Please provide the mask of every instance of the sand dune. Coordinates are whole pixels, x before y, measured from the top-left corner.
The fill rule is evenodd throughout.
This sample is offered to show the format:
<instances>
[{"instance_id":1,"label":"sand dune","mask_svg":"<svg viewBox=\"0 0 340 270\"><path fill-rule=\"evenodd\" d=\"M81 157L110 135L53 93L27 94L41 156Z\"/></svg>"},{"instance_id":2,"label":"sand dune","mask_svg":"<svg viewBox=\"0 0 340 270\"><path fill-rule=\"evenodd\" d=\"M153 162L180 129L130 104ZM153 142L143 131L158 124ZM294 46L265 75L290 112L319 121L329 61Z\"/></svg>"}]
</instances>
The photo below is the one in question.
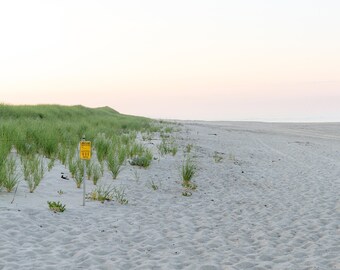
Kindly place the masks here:
<instances>
[{"instance_id":1,"label":"sand dune","mask_svg":"<svg viewBox=\"0 0 340 270\"><path fill-rule=\"evenodd\" d=\"M123 205L113 202L102 203L87 200L86 207L82 206L82 190L76 189L74 181L61 179L61 172L67 172L63 165L57 164L45 177L34 193L30 194L24 182L20 184L12 205L13 193L0 192L0 269L203 269L340 269L340 239L339 235L340 215L339 193L340 187L340 124L283 124L228 122L182 122L181 131L175 134L181 150L174 156L160 156L155 146L160 142L157 138L148 143L159 159L154 161L149 169L139 169L127 164L115 181L106 172L103 181L125 189L130 204ZM198 187L191 197L183 197L179 171L184 155L183 150L188 143L195 145L192 151L198 166L198 173L194 180ZM63 201L67 209L64 213L55 214L48 209L47 201ZM160 189L155 191L150 187L150 181L156 182ZM88 191L93 188L92 182L87 181ZM221 158L220 163L213 160L216 155ZM59 195L57 190L63 190L65 194Z\"/></svg>"}]
</instances>

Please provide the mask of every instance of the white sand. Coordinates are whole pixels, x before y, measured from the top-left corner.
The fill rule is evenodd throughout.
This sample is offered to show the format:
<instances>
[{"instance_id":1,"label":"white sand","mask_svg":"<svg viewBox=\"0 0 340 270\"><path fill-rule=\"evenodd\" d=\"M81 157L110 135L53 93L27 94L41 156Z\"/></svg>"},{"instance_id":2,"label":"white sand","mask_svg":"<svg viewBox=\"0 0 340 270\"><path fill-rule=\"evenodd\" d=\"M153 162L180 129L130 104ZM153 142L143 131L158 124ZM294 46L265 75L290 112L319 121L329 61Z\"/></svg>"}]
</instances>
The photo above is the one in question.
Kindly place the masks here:
<instances>
[{"instance_id":1,"label":"white sand","mask_svg":"<svg viewBox=\"0 0 340 270\"><path fill-rule=\"evenodd\" d=\"M111 182L117 187L125 186L129 204L124 206L114 202L103 204L89 200L84 208L82 204L82 190L76 189L74 181L61 180L59 173L67 171L59 163L47 174L35 192L30 194L24 182L20 184L14 203L10 204L14 194L0 193L0 269L210 269L340 269L340 239L339 235L340 215L339 195L340 169L340 124L276 124L225 122L185 122L181 132L175 134L181 147L176 156L161 156L146 170L126 165L117 180L112 180L107 172L103 181ZM179 168L183 159L183 149L189 142L195 145L193 152L199 168L195 181L199 187L190 198L182 196ZM63 213L57 214L50 211L47 205L48 200L62 201L68 209ZM148 183L152 180L161 186L157 191L152 190ZM224 158L217 164L213 158L215 150ZM160 140L153 140L150 146L155 148ZM88 192L94 187L87 180ZM56 194L59 189L65 191L63 195Z\"/></svg>"}]
</instances>

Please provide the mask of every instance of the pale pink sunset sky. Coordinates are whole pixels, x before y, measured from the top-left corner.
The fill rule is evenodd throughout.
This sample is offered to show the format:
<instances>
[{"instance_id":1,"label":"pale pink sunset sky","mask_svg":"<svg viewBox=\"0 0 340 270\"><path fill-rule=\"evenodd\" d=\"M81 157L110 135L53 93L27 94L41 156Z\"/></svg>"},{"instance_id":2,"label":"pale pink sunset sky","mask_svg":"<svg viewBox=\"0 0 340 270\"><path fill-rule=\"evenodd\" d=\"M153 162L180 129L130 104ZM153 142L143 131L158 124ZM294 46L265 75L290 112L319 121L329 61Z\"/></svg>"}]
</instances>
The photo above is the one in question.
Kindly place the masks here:
<instances>
[{"instance_id":1,"label":"pale pink sunset sky","mask_svg":"<svg viewBox=\"0 0 340 270\"><path fill-rule=\"evenodd\" d=\"M11 104L36 104L47 103L71 105L80 104L91 107L109 106L125 114L140 115L155 118L221 120L300 121L340 121L340 0L288 0L284 1L246 0L237 1L219 0L138 0L117 1L111 0L12 0L0 2L0 102Z\"/></svg>"}]
</instances>

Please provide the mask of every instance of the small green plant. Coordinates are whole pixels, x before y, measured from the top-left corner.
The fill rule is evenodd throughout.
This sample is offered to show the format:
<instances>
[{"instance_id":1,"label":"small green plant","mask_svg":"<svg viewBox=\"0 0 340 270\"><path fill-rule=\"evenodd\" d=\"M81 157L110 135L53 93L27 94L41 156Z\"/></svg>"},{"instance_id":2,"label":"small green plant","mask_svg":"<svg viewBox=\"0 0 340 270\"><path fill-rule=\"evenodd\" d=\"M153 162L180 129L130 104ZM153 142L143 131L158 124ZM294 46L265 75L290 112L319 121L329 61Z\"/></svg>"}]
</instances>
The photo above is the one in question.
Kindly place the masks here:
<instances>
[{"instance_id":1,"label":"small green plant","mask_svg":"<svg viewBox=\"0 0 340 270\"><path fill-rule=\"evenodd\" d=\"M171 154L174 156L175 156L178 150L178 147L176 143L174 138L171 138L166 136L162 136L162 140L161 143L157 146L159 151L161 155L170 154Z\"/></svg>"},{"instance_id":2,"label":"small green plant","mask_svg":"<svg viewBox=\"0 0 340 270\"><path fill-rule=\"evenodd\" d=\"M113 196L115 200L116 201L121 204L124 205L128 204L128 199L127 201L125 192L123 188L114 188L113 192Z\"/></svg>"},{"instance_id":3,"label":"small green plant","mask_svg":"<svg viewBox=\"0 0 340 270\"><path fill-rule=\"evenodd\" d=\"M65 193L61 190L59 190L56 192L60 195L63 195Z\"/></svg>"},{"instance_id":4,"label":"small green plant","mask_svg":"<svg viewBox=\"0 0 340 270\"><path fill-rule=\"evenodd\" d=\"M159 186L158 188L158 185L152 182L151 185L152 189L154 190L158 190Z\"/></svg>"},{"instance_id":5,"label":"small green plant","mask_svg":"<svg viewBox=\"0 0 340 270\"><path fill-rule=\"evenodd\" d=\"M188 155L191 151L193 147L193 144L187 144L185 148L185 153L188 153Z\"/></svg>"},{"instance_id":6,"label":"small green plant","mask_svg":"<svg viewBox=\"0 0 340 270\"><path fill-rule=\"evenodd\" d=\"M187 197L192 196L192 192L188 191L189 190L184 190L182 193L183 196Z\"/></svg>"},{"instance_id":7,"label":"small green plant","mask_svg":"<svg viewBox=\"0 0 340 270\"><path fill-rule=\"evenodd\" d=\"M106 201L111 201L113 200L115 188L110 185L99 185L101 186L97 186L87 197L92 200L97 200L103 203Z\"/></svg>"},{"instance_id":8,"label":"small green plant","mask_svg":"<svg viewBox=\"0 0 340 270\"><path fill-rule=\"evenodd\" d=\"M197 189L197 185L194 183L190 181L183 181L182 186L187 189L191 190L195 190Z\"/></svg>"},{"instance_id":9,"label":"small green plant","mask_svg":"<svg viewBox=\"0 0 340 270\"><path fill-rule=\"evenodd\" d=\"M148 186L154 190L155 190L155 191L159 189L159 185L158 185L152 180L148 182Z\"/></svg>"},{"instance_id":10,"label":"small green plant","mask_svg":"<svg viewBox=\"0 0 340 270\"><path fill-rule=\"evenodd\" d=\"M213 157L213 158L216 163L220 163L221 162L223 158L219 152L215 151Z\"/></svg>"},{"instance_id":11,"label":"small green plant","mask_svg":"<svg viewBox=\"0 0 340 270\"><path fill-rule=\"evenodd\" d=\"M59 202L52 201L54 202L48 201L47 204L48 202L49 209L56 213L59 212L64 212L66 209L66 205L62 205L62 203L58 201Z\"/></svg>"},{"instance_id":12,"label":"small green plant","mask_svg":"<svg viewBox=\"0 0 340 270\"><path fill-rule=\"evenodd\" d=\"M174 156L175 156L178 150L178 147L176 146L172 146L171 151L170 151L173 157Z\"/></svg>"},{"instance_id":13,"label":"small green plant","mask_svg":"<svg viewBox=\"0 0 340 270\"><path fill-rule=\"evenodd\" d=\"M128 204L128 200L126 199L126 195L124 189L120 188L113 187L110 185L101 185L97 187L91 192L86 197L92 200L97 200L103 203L106 201L110 201L114 200L123 205L124 205Z\"/></svg>"}]
</instances>

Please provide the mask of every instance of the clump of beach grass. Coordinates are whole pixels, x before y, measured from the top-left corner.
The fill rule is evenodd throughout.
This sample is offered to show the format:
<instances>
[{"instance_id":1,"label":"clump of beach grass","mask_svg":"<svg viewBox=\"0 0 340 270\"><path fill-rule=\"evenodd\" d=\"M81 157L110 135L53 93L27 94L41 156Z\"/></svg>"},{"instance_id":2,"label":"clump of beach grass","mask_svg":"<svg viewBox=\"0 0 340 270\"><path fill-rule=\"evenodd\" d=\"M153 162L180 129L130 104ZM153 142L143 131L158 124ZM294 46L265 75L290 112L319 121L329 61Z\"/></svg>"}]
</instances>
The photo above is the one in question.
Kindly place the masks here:
<instances>
[{"instance_id":1,"label":"clump of beach grass","mask_svg":"<svg viewBox=\"0 0 340 270\"><path fill-rule=\"evenodd\" d=\"M17 172L16 171L16 163L14 158L9 156L4 160L4 161L0 167L0 189L2 185L6 190L7 192L11 192L14 188L19 182L19 176Z\"/></svg>"},{"instance_id":2,"label":"clump of beach grass","mask_svg":"<svg viewBox=\"0 0 340 270\"><path fill-rule=\"evenodd\" d=\"M113 200L115 188L110 185L98 185L92 192L87 195L87 198L94 200L101 201L99 202L103 203L106 201L111 201Z\"/></svg>"},{"instance_id":3,"label":"clump of beach grass","mask_svg":"<svg viewBox=\"0 0 340 270\"><path fill-rule=\"evenodd\" d=\"M136 143L134 143L130 146L128 155L130 158L141 155L145 151L145 147L142 144L138 143L134 142Z\"/></svg>"},{"instance_id":4,"label":"clump of beach grass","mask_svg":"<svg viewBox=\"0 0 340 270\"><path fill-rule=\"evenodd\" d=\"M127 145L119 145L117 148L117 155L118 161L120 165L123 165L128 155L128 151L129 151L128 147L128 143Z\"/></svg>"},{"instance_id":5,"label":"clump of beach grass","mask_svg":"<svg viewBox=\"0 0 340 270\"><path fill-rule=\"evenodd\" d=\"M124 188L114 188L113 193L114 200L123 205L124 205L128 204L128 199L127 201L126 196Z\"/></svg>"},{"instance_id":6,"label":"clump of beach grass","mask_svg":"<svg viewBox=\"0 0 340 270\"><path fill-rule=\"evenodd\" d=\"M77 172L77 160L75 159L69 159L68 163L68 167L71 174L71 177L74 178Z\"/></svg>"},{"instance_id":7,"label":"clump of beach grass","mask_svg":"<svg viewBox=\"0 0 340 270\"><path fill-rule=\"evenodd\" d=\"M44 175L44 163L42 158L38 155L31 155L27 156L21 156L21 158L23 166L23 170L24 178L28 185L30 194L31 193L33 193L40 183Z\"/></svg>"},{"instance_id":8,"label":"clump of beach grass","mask_svg":"<svg viewBox=\"0 0 340 270\"><path fill-rule=\"evenodd\" d=\"M104 176L103 175L103 172L102 172L100 164L96 163L93 163L93 168L92 166L93 171L92 180L94 185L97 185L98 180L99 182L100 177Z\"/></svg>"},{"instance_id":9,"label":"clump of beach grass","mask_svg":"<svg viewBox=\"0 0 340 270\"><path fill-rule=\"evenodd\" d=\"M165 136L161 136L161 142L157 147L161 155L170 154L171 154L174 156L175 156L178 150L178 147L176 143L175 144L175 139L172 137Z\"/></svg>"},{"instance_id":10,"label":"clump of beach grass","mask_svg":"<svg viewBox=\"0 0 340 270\"><path fill-rule=\"evenodd\" d=\"M107 157L107 164L108 170L109 170L111 174L113 179L116 179L121 170L121 164L119 162L117 155L116 156L115 152L110 152Z\"/></svg>"},{"instance_id":11,"label":"clump of beach grass","mask_svg":"<svg viewBox=\"0 0 340 270\"><path fill-rule=\"evenodd\" d=\"M80 158L78 158L75 162L76 166L75 173L73 177L74 182L75 181L77 189L78 188L80 188L82 183L83 183L84 175L84 164Z\"/></svg>"},{"instance_id":12,"label":"clump of beach grass","mask_svg":"<svg viewBox=\"0 0 340 270\"><path fill-rule=\"evenodd\" d=\"M86 171L87 179L90 180L92 178L93 174L93 164L92 160L86 160Z\"/></svg>"},{"instance_id":13,"label":"clump of beach grass","mask_svg":"<svg viewBox=\"0 0 340 270\"><path fill-rule=\"evenodd\" d=\"M183 163L181 169L182 185L183 187L189 189L194 190L198 187L197 186L196 184L192 182L192 179L196 173L197 169L196 165L192 159L188 157L187 157L185 161Z\"/></svg>"},{"instance_id":14,"label":"clump of beach grass","mask_svg":"<svg viewBox=\"0 0 340 270\"><path fill-rule=\"evenodd\" d=\"M102 162L107 158L110 146L111 146L111 141L110 139L106 137L105 133L101 133L97 135L94 141L94 146L96 151L97 157L99 162Z\"/></svg>"},{"instance_id":15,"label":"clump of beach grass","mask_svg":"<svg viewBox=\"0 0 340 270\"><path fill-rule=\"evenodd\" d=\"M64 146L66 145L59 144L58 147L58 151L57 156L61 163L65 166L66 166L67 159L68 153L68 151L66 147Z\"/></svg>"},{"instance_id":16,"label":"clump of beach grass","mask_svg":"<svg viewBox=\"0 0 340 270\"><path fill-rule=\"evenodd\" d=\"M113 200L123 205L128 204L128 200L126 199L126 195L124 189L122 188L113 187L110 185L98 185L92 192L87 195L88 199L100 201L102 204L106 201L111 201Z\"/></svg>"}]
</instances>

